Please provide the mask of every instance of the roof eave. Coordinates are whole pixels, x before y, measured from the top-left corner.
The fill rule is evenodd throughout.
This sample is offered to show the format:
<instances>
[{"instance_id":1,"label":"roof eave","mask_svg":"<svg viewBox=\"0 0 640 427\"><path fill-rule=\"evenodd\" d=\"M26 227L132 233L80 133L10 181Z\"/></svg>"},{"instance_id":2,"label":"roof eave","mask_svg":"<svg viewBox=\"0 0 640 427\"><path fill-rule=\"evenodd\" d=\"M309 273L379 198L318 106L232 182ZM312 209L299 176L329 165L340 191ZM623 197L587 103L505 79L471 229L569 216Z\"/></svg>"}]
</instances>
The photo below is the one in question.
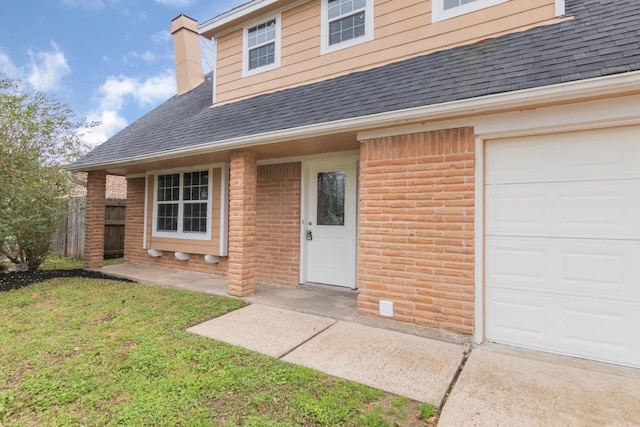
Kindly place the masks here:
<instances>
[{"instance_id":1,"label":"roof eave","mask_svg":"<svg viewBox=\"0 0 640 427\"><path fill-rule=\"evenodd\" d=\"M191 147L172 150L154 154L131 157L125 161L119 160L68 168L73 172L98 170L131 166L138 164L212 152L218 152L255 146L321 136L336 133L360 131L372 127L382 127L403 125L420 121L431 121L480 114L544 104L557 103L634 92L640 89L640 70L625 73L503 93L387 112L316 124L200 144Z\"/></svg>"},{"instance_id":2,"label":"roof eave","mask_svg":"<svg viewBox=\"0 0 640 427\"><path fill-rule=\"evenodd\" d=\"M199 34L211 33L215 33L218 28L225 26L235 21L243 19L244 17L260 10L278 2L282 0L252 0L206 21L198 26Z\"/></svg>"}]
</instances>

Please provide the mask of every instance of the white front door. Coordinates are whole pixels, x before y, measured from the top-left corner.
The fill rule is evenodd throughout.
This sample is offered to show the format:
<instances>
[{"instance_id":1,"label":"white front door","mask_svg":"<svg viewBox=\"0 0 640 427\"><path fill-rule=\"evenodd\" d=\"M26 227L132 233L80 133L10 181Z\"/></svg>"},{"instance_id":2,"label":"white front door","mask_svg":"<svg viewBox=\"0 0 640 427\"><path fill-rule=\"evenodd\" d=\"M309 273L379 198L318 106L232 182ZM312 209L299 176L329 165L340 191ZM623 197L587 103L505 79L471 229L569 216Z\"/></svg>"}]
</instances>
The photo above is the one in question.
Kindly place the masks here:
<instances>
[{"instance_id":1,"label":"white front door","mask_svg":"<svg viewBox=\"0 0 640 427\"><path fill-rule=\"evenodd\" d=\"M356 250L357 158L346 157L345 158L314 160L305 163L305 186L304 191L305 209L302 222L304 254L303 281L308 282L340 286L356 289Z\"/></svg>"}]
</instances>

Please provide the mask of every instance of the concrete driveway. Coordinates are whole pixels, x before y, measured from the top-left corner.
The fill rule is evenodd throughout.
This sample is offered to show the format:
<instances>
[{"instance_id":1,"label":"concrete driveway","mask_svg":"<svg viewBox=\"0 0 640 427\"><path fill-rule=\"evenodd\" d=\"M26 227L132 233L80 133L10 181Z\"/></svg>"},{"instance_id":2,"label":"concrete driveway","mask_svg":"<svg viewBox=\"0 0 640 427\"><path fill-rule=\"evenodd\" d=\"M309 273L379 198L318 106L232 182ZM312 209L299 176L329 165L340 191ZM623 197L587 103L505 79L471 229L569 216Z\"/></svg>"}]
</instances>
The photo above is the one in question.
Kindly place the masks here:
<instances>
[{"instance_id":1,"label":"concrete driveway","mask_svg":"<svg viewBox=\"0 0 640 427\"><path fill-rule=\"evenodd\" d=\"M508 347L489 344L472 351L442 411L438 426L636 426L640 426L640 370Z\"/></svg>"}]
</instances>

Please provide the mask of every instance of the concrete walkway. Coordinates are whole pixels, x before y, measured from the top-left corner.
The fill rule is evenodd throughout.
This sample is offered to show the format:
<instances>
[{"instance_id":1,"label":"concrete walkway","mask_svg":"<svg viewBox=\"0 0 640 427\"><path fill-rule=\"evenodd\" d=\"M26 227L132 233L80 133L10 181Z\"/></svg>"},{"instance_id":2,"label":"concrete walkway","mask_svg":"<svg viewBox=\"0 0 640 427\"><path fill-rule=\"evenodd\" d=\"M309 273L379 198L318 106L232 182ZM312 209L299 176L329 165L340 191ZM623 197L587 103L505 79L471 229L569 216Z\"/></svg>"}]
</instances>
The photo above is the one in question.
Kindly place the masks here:
<instances>
[{"instance_id":1,"label":"concrete walkway","mask_svg":"<svg viewBox=\"0 0 640 427\"><path fill-rule=\"evenodd\" d=\"M469 347L459 336L393 322L357 317L355 293L336 289L300 287L295 289L258 286L256 295L245 299L255 304L189 328L191 332L250 349L288 362L307 366L332 375L348 379L416 400L440 405L449 391L438 426L640 426L640 370L491 344L472 349L455 384L453 382ZM143 283L167 286L218 295L226 295L226 278L151 267L123 264L103 268L102 272L130 278Z\"/></svg>"}]
</instances>

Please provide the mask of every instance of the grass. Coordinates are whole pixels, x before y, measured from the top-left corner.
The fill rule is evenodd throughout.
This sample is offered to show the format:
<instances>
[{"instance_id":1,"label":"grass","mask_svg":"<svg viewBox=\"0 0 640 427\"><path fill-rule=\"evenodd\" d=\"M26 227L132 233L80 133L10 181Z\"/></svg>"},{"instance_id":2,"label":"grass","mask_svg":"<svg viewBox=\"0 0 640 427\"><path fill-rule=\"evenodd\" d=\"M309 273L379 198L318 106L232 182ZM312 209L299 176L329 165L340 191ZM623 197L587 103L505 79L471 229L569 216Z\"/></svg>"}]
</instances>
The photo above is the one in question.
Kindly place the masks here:
<instances>
[{"instance_id":1,"label":"grass","mask_svg":"<svg viewBox=\"0 0 640 427\"><path fill-rule=\"evenodd\" d=\"M79 426L126 425L219 426L234 425L257 426L314 426L351 425L380 426L389 425L379 407L373 407L382 395L380 391L186 332L190 326L244 306L242 301L226 298L114 281L78 278L52 280L0 294L0 425L31 426ZM393 411L400 411L402 402L397 401Z\"/></svg>"},{"instance_id":2,"label":"grass","mask_svg":"<svg viewBox=\"0 0 640 427\"><path fill-rule=\"evenodd\" d=\"M419 414L420 418L426 421L427 420L431 419L437 415L439 411L438 408L431 404L427 403L422 403L419 407Z\"/></svg>"},{"instance_id":3,"label":"grass","mask_svg":"<svg viewBox=\"0 0 640 427\"><path fill-rule=\"evenodd\" d=\"M40 268L42 270L58 270L79 269L83 269L83 262L82 260L63 257L58 255L52 255L48 257ZM120 264L124 262L123 258L115 258L111 259L104 259L104 266L115 265Z\"/></svg>"},{"instance_id":4,"label":"grass","mask_svg":"<svg viewBox=\"0 0 640 427\"><path fill-rule=\"evenodd\" d=\"M54 254L47 257L47 258L40 268L42 270L58 270L81 269L83 268L83 261L79 259L68 258ZM124 262L124 258L113 258L111 259L104 259L104 266L120 264ZM13 265L11 262L7 261L0 264L0 271L6 270L8 268Z\"/></svg>"}]
</instances>

